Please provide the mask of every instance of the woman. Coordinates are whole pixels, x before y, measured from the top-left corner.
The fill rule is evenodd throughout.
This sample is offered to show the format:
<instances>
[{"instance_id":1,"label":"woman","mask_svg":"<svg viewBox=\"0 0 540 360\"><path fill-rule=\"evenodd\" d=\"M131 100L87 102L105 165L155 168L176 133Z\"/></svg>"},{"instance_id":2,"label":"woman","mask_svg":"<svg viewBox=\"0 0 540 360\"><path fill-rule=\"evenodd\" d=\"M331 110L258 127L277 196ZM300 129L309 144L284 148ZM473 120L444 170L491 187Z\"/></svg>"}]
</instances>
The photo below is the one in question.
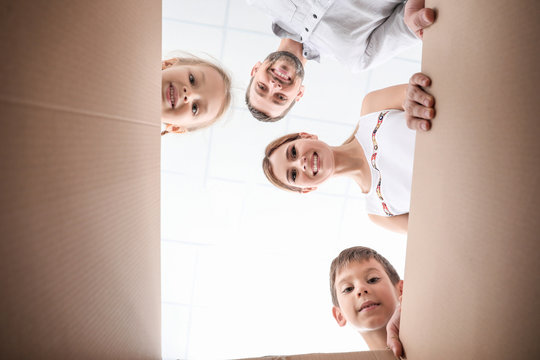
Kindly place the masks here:
<instances>
[{"instance_id":1,"label":"woman","mask_svg":"<svg viewBox=\"0 0 540 360\"><path fill-rule=\"evenodd\" d=\"M229 77L221 67L208 61L195 57L177 57L162 61L162 116L161 120L165 128L161 135L169 133L182 133L197 130L211 125L221 117L230 104L231 100L231 82Z\"/></svg>"},{"instance_id":2,"label":"woman","mask_svg":"<svg viewBox=\"0 0 540 360\"><path fill-rule=\"evenodd\" d=\"M371 220L379 225L396 232L406 232L408 219L414 150L415 132L407 127L402 104L406 94L407 85L399 85L369 93L365 98L362 105L361 118L353 134L341 146L333 147L319 140L316 135L301 133L287 135L277 139L267 146L263 163L263 171L271 183L282 189L304 193L316 190L318 185L333 177L342 175L353 179L366 195L366 209Z\"/></svg>"}]
</instances>

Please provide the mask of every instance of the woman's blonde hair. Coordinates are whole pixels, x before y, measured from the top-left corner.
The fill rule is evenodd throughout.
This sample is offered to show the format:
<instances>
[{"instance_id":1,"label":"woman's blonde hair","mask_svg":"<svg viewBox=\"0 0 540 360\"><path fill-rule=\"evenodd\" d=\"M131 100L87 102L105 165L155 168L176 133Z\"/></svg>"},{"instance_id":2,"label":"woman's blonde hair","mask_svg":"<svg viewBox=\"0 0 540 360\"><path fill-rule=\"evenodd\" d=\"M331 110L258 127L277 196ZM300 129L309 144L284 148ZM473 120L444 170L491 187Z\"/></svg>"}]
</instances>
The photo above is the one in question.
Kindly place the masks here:
<instances>
[{"instance_id":1,"label":"woman's blonde hair","mask_svg":"<svg viewBox=\"0 0 540 360\"><path fill-rule=\"evenodd\" d=\"M211 67L219 73L223 80L225 89L224 101L215 118L208 122L184 129L187 132L193 131L207 127L215 123L218 119L222 117L225 112L229 107L231 102L231 79L229 74L214 60L210 61L191 54L182 52L180 56L174 56L169 59L177 59L176 63L171 66L182 65L203 65ZM161 132L161 136L169 133L169 131L165 130Z\"/></svg>"}]
</instances>

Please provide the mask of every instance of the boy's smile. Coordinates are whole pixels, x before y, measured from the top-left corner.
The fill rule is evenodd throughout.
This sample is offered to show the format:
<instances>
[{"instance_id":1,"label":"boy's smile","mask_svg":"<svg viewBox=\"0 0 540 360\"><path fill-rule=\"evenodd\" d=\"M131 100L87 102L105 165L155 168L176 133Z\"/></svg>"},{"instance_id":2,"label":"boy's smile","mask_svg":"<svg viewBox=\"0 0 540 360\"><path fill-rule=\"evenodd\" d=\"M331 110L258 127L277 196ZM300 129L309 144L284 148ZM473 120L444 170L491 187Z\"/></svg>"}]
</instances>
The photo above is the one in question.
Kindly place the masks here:
<instances>
[{"instance_id":1,"label":"boy's smile","mask_svg":"<svg viewBox=\"0 0 540 360\"><path fill-rule=\"evenodd\" d=\"M370 311L375 309L382 304L371 301L365 301L362 305L358 311L358 312L365 311Z\"/></svg>"}]
</instances>

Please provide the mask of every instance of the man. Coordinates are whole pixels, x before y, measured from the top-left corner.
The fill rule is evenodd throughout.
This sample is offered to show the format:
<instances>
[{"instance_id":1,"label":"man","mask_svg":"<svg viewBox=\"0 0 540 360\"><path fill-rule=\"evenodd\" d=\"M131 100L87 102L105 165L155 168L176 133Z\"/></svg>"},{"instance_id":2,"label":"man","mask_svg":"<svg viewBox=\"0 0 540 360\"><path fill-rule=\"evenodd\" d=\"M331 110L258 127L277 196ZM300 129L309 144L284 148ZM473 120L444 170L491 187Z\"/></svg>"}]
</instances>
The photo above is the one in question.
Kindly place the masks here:
<instances>
[{"instance_id":1,"label":"man","mask_svg":"<svg viewBox=\"0 0 540 360\"><path fill-rule=\"evenodd\" d=\"M310 59L318 60L321 54L331 55L354 71L361 71L390 58L405 48L414 44L422 37L423 29L434 22L433 10L424 8L424 0L409 0L406 4L401 0L378 1L375 6L372 1L366 0L355 1L349 0L313 0L295 1L296 5L290 0L248 0L249 3L270 15L273 19L273 32L282 39L277 52L270 54L263 62L259 62L252 68L250 84L246 92L246 103L254 117L262 121L277 121L284 117L296 102L300 100L304 93L302 82L304 74L303 65Z\"/></svg>"}]
</instances>

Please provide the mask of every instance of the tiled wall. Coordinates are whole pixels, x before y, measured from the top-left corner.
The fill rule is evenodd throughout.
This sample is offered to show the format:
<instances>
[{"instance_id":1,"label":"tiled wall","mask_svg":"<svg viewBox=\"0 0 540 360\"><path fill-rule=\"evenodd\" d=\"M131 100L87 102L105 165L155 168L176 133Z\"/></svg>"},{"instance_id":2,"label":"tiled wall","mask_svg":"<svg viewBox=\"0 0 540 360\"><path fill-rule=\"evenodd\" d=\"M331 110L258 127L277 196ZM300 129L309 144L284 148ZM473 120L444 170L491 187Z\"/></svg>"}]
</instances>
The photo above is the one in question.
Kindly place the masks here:
<instances>
[{"instance_id":1,"label":"tiled wall","mask_svg":"<svg viewBox=\"0 0 540 360\"><path fill-rule=\"evenodd\" d=\"M270 140L289 132L302 131L310 132L332 145L337 145L350 135L358 118L362 98L368 91L408 81L409 76L420 70L421 47L417 47L368 72L353 74L331 59L323 59L322 63L308 62L306 68L305 95L286 118L276 123L261 123L252 118L243 105L243 96L252 66L278 47L279 40L270 32L270 19L241 0L163 0L163 54L176 50L207 53L220 60L233 77L234 95L233 111L227 119L206 130L190 134L164 136L162 143L162 317L163 357L167 359L217 359L289 353L366 350L362 339L350 329L339 328L332 317L327 275L330 261L343 248L355 245L371 246L387 257L403 275L406 238L377 229L367 219L360 190L345 178L331 181L315 192L304 196L280 191L269 184L260 169L263 149Z\"/></svg>"}]
</instances>

